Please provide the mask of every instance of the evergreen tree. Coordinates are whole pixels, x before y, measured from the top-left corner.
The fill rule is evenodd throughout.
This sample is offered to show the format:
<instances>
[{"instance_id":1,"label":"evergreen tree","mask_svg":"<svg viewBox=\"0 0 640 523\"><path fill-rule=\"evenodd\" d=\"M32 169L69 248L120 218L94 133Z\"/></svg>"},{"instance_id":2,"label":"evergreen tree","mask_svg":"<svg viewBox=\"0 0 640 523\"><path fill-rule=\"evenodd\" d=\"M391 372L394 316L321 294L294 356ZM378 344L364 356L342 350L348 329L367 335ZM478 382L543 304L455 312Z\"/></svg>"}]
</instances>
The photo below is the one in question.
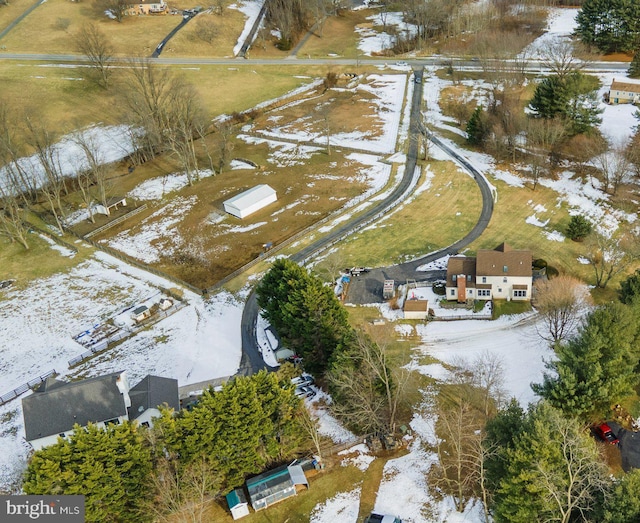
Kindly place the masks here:
<instances>
[{"instance_id":1,"label":"evergreen tree","mask_svg":"<svg viewBox=\"0 0 640 523\"><path fill-rule=\"evenodd\" d=\"M111 425L101 429L92 424L85 428L75 425L73 434L67 439L60 438L56 444L35 452L28 465L23 486L25 493L45 495L85 495L85 521L90 522L140 522L149 519L139 509L149 490L149 476L151 472L151 451L145 444L139 429L133 424L126 422L120 425Z\"/></svg>"},{"instance_id":2,"label":"evergreen tree","mask_svg":"<svg viewBox=\"0 0 640 523\"><path fill-rule=\"evenodd\" d=\"M206 456L216 474L215 482L225 491L243 484L247 475L260 473L270 463L291 458L305 439L304 430L298 419L302 403L294 394L295 388L289 380L282 380L276 375L262 371L250 377L239 377L228 383L219 391L206 390L200 401L190 411L184 410L174 418L166 413L155 423L154 430L172 456L179 456L181 465L185 466Z\"/></svg>"},{"instance_id":3,"label":"evergreen tree","mask_svg":"<svg viewBox=\"0 0 640 523\"><path fill-rule=\"evenodd\" d=\"M541 118L550 119L559 117L569 122L571 134L578 134L586 132L601 121L599 115L602 111L599 107L596 91L599 85L598 80L578 72L573 72L562 77L557 75L546 77L537 86L529 106L534 115Z\"/></svg>"},{"instance_id":4,"label":"evergreen tree","mask_svg":"<svg viewBox=\"0 0 640 523\"><path fill-rule=\"evenodd\" d=\"M610 407L632 393L638 382L636 371L639 356L638 335L639 324L636 308L618 303L612 303L589 314L577 337L567 343L556 347L557 359L546 364L547 368L553 371L553 375L545 373L542 384L533 384L532 388L538 394L549 401L551 405L570 415L580 416L586 420L595 415L605 416L609 411Z\"/></svg>"},{"instance_id":5,"label":"evergreen tree","mask_svg":"<svg viewBox=\"0 0 640 523\"><path fill-rule=\"evenodd\" d=\"M334 352L348 346L353 337L353 331L348 322L347 312L335 296L330 288L324 286L320 280L293 262L285 259L278 259L257 287L259 305L262 309L265 317L277 331L287 347L303 357L305 368L310 372L320 374L324 372Z\"/></svg>"},{"instance_id":6,"label":"evergreen tree","mask_svg":"<svg viewBox=\"0 0 640 523\"><path fill-rule=\"evenodd\" d=\"M507 450L507 473L501 480L494 512L496 522L525 523L536 521L558 521L564 523L582 518L588 520L598 496L607 480L606 468L601 462L595 442L574 419L566 418L557 410L542 401L527 414L526 427L516 438L513 447Z\"/></svg>"},{"instance_id":7,"label":"evergreen tree","mask_svg":"<svg viewBox=\"0 0 640 523\"><path fill-rule=\"evenodd\" d=\"M591 223L582 215L575 215L571 217L569 225L567 226L566 233L569 238L574 241L581 241L587 236L591 233L592 227Z\"/></svg>"},{"instance_id":8,"label":"evergreen tree","mask_svg":"<svg viewBox=\"0 0 640 523\"><path fill-rule=\"evenodd\" d=\"M577 25L575 33L586 45L593 46L606 53L621 52L630 52L637 48L640 31L640 3L635 0L584 0L581 10L576 17Z\"/></svg>"},{"instance_id":9,"label":"evergreen tree","mask_svg":"<svg viewBox=\"0 0 640 523\"><path fill-rule=\"evenodd\" d=\"M475 145L481 145L486 139L488 131L486 120L486 115L482 107L483 106L477 106L468 121L466 129L468 143Z\"/></svg>"},{"instance_id":10,"label":"evergreen tree","mask_svg":"<svg viewBox=\"0 0 640 523\"><path fill-rule=\"evenodd\" d=\"M602 515L598 520L607 523L637 523L640 519L640 469L633 469L617 480L612 490L606 498Z\"/></svg>"},{"instance_id":11,"label":"evergreen tree","mask_svg":"<svg viewBox=\"0 0 640 523\"><path fill-rule=\"evenodd\" d=\"M525 427L525 413L516 399L512 398L506 407L498 411L495 417L488 421L485 428L485 439L484 444L487 449L494 449L496 452L489 452L484 464L486 470L489 489L495 493L502 478L506 476L508 463L507 458L507 451L513 448L516 439Z\"/></svg>"},{"instance_id":12,"label":"evergreen tree","mask_svg":"<svg viewBox=\"0 0 640 523\"><path fill-rule=\"evenodd\" d=\"M636 51L634 55L627 73L629 77L634 78L640 78L640 50L636 49Z\"/></svg>"},{"instance_id":13,"label":"evergreen tree","mask_svg":"<svg viewBox=\"0 0 640 523\"><path fill-rule=\"evenodd\" d=\"M636 272L621 283L619 295L622 302L628 305L632 304L640 295L640 270L636 270Z\"/></svg>"}]
</instances>

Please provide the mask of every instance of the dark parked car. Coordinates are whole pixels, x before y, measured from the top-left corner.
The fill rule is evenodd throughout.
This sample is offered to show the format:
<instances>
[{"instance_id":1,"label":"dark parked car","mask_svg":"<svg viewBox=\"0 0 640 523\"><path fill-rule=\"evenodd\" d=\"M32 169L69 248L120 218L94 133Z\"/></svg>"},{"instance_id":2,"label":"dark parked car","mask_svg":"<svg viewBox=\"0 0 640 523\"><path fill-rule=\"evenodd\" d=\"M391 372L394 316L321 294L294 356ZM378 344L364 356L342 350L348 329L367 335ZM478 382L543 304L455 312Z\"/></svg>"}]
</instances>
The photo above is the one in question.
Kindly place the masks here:
<instances>
[{"instance_id":1,"label":"dark parked car","mask_svg":"<svg viewBox=\"0 0 640 523\"><path fill-rule=\"evenodd\" d=\"M603 423L593 428L595 433L600 439L613 445L619 444L619 440L613 432L610 426L606 423Z\"/></svg>"}]
</instances>

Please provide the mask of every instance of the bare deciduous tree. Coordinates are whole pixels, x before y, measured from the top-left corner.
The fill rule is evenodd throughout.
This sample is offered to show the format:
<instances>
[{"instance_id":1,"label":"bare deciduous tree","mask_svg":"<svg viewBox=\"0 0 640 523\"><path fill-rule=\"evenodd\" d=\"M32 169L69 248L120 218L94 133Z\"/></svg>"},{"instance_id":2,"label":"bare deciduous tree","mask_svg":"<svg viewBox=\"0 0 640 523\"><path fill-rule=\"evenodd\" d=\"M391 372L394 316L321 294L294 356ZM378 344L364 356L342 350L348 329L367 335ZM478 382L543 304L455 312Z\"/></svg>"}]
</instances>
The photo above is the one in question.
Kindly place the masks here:
<instances>
[{"instance_id":1,"label":"bare deciduous tree","mask_svg":"<svg viewBox=\"0 0 640 523\"><path fill-rule=\"evenodd\" d=\"M404 392L409 375L406 369L391 370L387 348L388 340L392 339L392 332L382 333L376 332L376 342L374 342L370 333L359 331L352 351L345 356L345 365L336 366L329 374L328 378L334 389L338 391L343 401L332 404L332 409L338 416L350 421L366 432L384 431L393 434L395 430L396 420L399 406L404 397Z\"/></svg>"},{"instance_id":2,"label":"bare deciduous tree","mask_svg":"<svg viewBox=\"0 0 640 523\"><path fill-rule=\"evenodd\" d=\"M18 197L3 190L0 185L0 236L7 238L13 243L16 242L20 243L25 249L29 250L29 246L27 239L28 228L23 221L23 209L19 203Z\"/></svg>"},{"instance_id":3,"label":"bare deciduous tree","mask_svg":"<svg viewBox=\"0 0 640 523\"><path fill-rule=\"evenodd\" d=\"M109 79L111 75L111 71L109 64L113 57L113 49L107 37L99 28L95 23L89 23L84 25L76 35L75 42L77 50L88 58L90 63L97 74L97 84L106 89L109 85Z\"/></svg>"},{"instance_id":4,"label":"bare deciduous tree","mask_svg":"<svg viewBox=\"0 0 640 523\"><path fill-rule=\"evenodd\" d=\"M589 295L584 286L579 280L567 275L560 275L552 280L540 279L534 284L535 294L535 306L542 319L542 325L538 327L537 331L541 338L553 344L563 341L572 335L579 324L582 314L589 303Z\"/></svg>"},{"instance_id":5,"label":"bare deciduous tree","mask_svg":"<svg viewBox=\"0 0 640 523\"><path fill-rule=\"evenodd\" d=\"M628 235L620 238L608 237L599 232L595 231L588 236L586 243L587 249L585 257L593 268L595 277L595 285L600 288L606 288L607 284L613 277L622 272L632 263L640 257L640 253L638 250L638 239L632 235Z\"/></svg>"},{"instance_id":6,"label":"bare deciduous tree","mask_svg":"<svg viewBox=\"0 0 640 523\"><path fill-rule=\"evenodd\" d=\"M119 22L123 22L122 21L126 15L127 11L130 7L131 3L129 0L97 0L97 5L100 12L105 11L111 14L112 17Z\"/></svg>"},{"instance_id":7,"label":"bare deciduous tree","mask_svg":"<svg viewBox=\"0 0 640 523\"><path fill-rule=\"evenodd\" d=\"M60 233L64 232L62 221L66 214L62 199L67 190L65 182L62 173L58 151L54 146L54 138L50 130L41 122L37 122L30 117L26 117L26 122L28 133L27 142L32 146L35 151L35 155L43 171L43 178L41 182L40 191L45 197Z\"/></svg>"},{"instance_id":8,"label":"bare deciduous tree","mask_svg":"<svg viewBox=\"0 0 640 523\"><path fill-rule=\"evenodd\" d=\"M0 101L0 162L3 166L6 184L4 188L9 194L18 195L23 199L25 206L36 200L38 186L35 178L28 173L20 160L24 153L23 146L23 141L17 134L18 123L9 110L8 102L4 101Z\"/></svg>"},{"instance_id":9,"label":"bare deciduous tree","mask_svg":"<svg viewBox=\"0 0 640 523\"><path fill-rule=\"evenodd\" d=\"M108 197L108 175L111 169L110 167L101 156L98 144L86 133L81 131L74 134L73 140L81 149L85 158L86 166L78 172L77 179L77 183L81 193L83 201L88 209L90 222L95 223L93 208L93 202L96 198L106 209Z\"/></svg>"},{"instance_id":10,"label":"bare deciduous tree","mask_svg":"<svg viewBox=\"0 0 640 523\"><path fill-rule=\"evenodd\" d=\"M608 486L608 477L607 468L602 462L594 443L590 441L586 445L584 432L575 420L556 415L557 423L553 423L554 430L557 434L560 448L560 460L559 467L551 466L549 461L542 459L534 465L536 480L542 489L550 506L555 506L558 517L552 520L568 523L576 517L577 513L581 514L583 521L587 520L585 516L596 501L596 494L605 492Z\"/></svg>"},{"instance_id":11,"label":"bare deciduous tree","mask_svg":"<svg viewBox=\"0 0 640 523\"><path fill-rule=\"evenodd\" d=\"M206 523L208 521L205 517L209 504L220 494L220 486L212 466L206 458L202 456L179 470L177 462L163 457L159 459L151 479L153 494L144 507L154 516L154 520L165 523L174 522Z\"/></svg>"},{"instance_id":12,"label":"bare deciduous tree","mask_svg":"<svg viewBox=\"0 0 640 523\"><path fill-rule=\"evenodd\" d=\"M569 40L552 41L552 42L544 48L542 52L543 58L543 65L559 77L563 78L572 73L583 69L586 65L585 61L579 60L575 57L573 43Z\"/></svg>"},{"instance_id":13,"label":"bare deciduous tree","mask_svg":"<svg viewBox=\"0 0 640 523\"><path fill-rule=\"evenodd\" d=\"M457 512L463 512L468 501L476 495L479 478L479 463L480 457L478 453L482 442L482 422L479 418L478 413L467 401L461 400L452 405L443 406L437 410L436 430L438 437L437 451L439 459L437 466L432 468L432 473L431 477L444 492L452 496Z\"/></svg>"},{"instance_id":14,"label":"bare deciduous tree","mask_svg":"<svg viewBox=\"0 0 640 523\"><path fill-rule=\"evenodd\" d=\"M603 190L608 193L611 188L612 194L616 195L619 186L631 172L631 167L628 155L626 153L627 144L617 144L610 148L610 149L599 154L594 158L594 162L600 170L602 174Z\"/></svg>"},{"instance_id":15,"label":"bare deciduous tree","mask_svg":"<svg viewBox=\"0 0 640 523\"><path fill-rule=\"evenodd\" d=\"M196 19L195 27L194 32L197 38L206 43L211 44L214 40L218 34L218 29L213 19L213 17L205 14L200 14Z\"/></svg>"},{"instance_id":16,"label":"bare deciduous tree","mask_svg":"<svg viewBox=\"0 0 640 523\"><path fill-rule=\"evenodd\" d=\"M218 172L221 173L227 167L230 160L230 155L234 148L234 144L232 140L233 136L233 127L230 121L225 120L219 122L215 125L216 131L217 145L219 157L218 166Z\"/></svg>"}]
</instances>

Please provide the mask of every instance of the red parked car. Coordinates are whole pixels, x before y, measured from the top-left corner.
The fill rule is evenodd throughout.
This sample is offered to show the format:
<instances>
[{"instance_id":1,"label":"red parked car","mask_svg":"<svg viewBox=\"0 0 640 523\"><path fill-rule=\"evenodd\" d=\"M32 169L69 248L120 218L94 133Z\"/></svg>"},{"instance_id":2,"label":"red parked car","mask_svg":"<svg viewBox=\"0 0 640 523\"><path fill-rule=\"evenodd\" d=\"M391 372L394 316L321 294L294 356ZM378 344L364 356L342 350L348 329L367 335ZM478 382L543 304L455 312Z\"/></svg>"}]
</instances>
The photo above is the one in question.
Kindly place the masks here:
<instances>
[{"instance_id":1,"label":"red parked car","mask_svg":"<svg viewBox=\"0 0 640 523\"><path fill-rule=\"evenodd\" d=\"M604 441L609 443L615 445L619 444L619 440L613 432L610 426L606 423L603 423L594 427L594 431L597 436Z\"/></svg>"}]
</instances>

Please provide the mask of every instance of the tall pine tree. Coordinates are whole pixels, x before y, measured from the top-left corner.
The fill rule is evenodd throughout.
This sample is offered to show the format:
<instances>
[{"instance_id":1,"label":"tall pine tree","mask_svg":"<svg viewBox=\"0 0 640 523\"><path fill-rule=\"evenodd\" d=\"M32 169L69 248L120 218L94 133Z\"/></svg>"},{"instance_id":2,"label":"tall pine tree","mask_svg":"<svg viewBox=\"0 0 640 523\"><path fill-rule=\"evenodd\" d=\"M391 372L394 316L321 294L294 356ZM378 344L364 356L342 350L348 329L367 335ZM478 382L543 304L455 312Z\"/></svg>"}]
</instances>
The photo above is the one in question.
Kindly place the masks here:
<instances>
[{"instance_id":1,"label":"tall pine tree","mask_svg":"<svg viewBox=\"0 0 640 523\"><path fill-rule=\"evenodd\" d=\"M85 428L75 425L73 434L67 439L60 438L57 444L36 451L28 465L23 488L26 494L66 495L85 494L85 521L98 523L119 522L140 522L149 520L144 512L139 510L142 502L149 492L149 476L151 472L151 451L145 443L140 431L134 424L126 422L121 425L111 425L102 429L92 424Z\"/></svg>"},{"instance_id":2,"label":"tall pine tree","mask_svg":"<svg viewBox=\"0 0 640 523\"><path fill-rule=\"evenodd\" d=\"M640 78L640 50L636 48L636 51L632 60L629 68L627 73L629 77L634 78Z\"/></svg>"},{"instance_id":3,"label":"tall pine tree","mask_svg":"<svg viewBox=\"0 0 640 523\"><path fill-rule=\"evenodd\" d=\"M640 37L640 3L636 0L584 0L582 7L576 18L577 26L575 33L585 44L595 47L604 53L623 52L630 52L637 49Z\"/></svg>"},{"instance_id":4,"label":"tall pine tree","mask_svg":"<svg viewBox=\"0 0 640 523\"><path fill-rule=\"evenodd\" d=\"M639 359L639 324L637 306L629 306L618 303L612 303L591 313L575 339L556 348L557 359L547 363L547 367L553 374L544 373L543 383L531 385L534 391L566 414L582 417L586 422L592 417L606 416L611 406L619 402L632 393L639 380L636 371Z\"/></svg>"}]
</instances>

